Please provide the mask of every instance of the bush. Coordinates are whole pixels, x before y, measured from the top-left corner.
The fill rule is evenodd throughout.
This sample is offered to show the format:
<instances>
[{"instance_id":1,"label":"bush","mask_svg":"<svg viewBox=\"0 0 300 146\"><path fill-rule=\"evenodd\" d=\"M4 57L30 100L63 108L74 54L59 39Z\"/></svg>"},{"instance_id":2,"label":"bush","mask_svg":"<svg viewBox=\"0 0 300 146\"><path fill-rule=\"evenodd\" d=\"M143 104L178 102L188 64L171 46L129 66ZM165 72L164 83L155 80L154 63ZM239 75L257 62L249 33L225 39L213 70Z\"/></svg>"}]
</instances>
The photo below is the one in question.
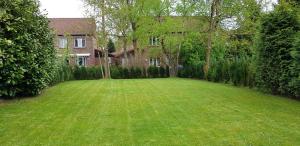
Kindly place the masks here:
<instances>
[{"instance_id":1,"label":"bush","mask_svg":"<svg viewBox=\"0 0 300 146\"><path fill-rule=\"evenodd\" d=\"M299 31L295 37L296 38L293 44L293 48L291 52L291 56L293 57L293 61L290 67L290 70L291 78L289 82L289 86L290 92L293 96L300 98L300 33Z\"/></svg>"},{"instance_id":2,"label":"bush","mask_svg":"<svg viewBox=\"0 0 300 146\"><path fill-rule=\"evenodd\" d=\"M256 76L258 88L259 87L274 94L279 94L293 96L300 96L295 94L298 92L293 90L299 90L296 84L295 88L291 87L291 84L293 84L294 79L299 78L299 73L293 74L294 70L293 68L296 62L295 58L291 55L293 51L293 45L295 41L295 35L300 29L299 23L297 19L296 11L287 4L283 2L271 13L265 15L262 19L261 23L260 38L260 43L258 47L258 53L257 72Z\"/></svg>"},{"instance_id":3,"label":"bush","mask_svg":"<svg viewBox=\"0 0 300 146\"><path fill-rule=\"evenodd\" d=\"M114 79L119 79L123 78L122 73L122 68L121 67L113 66L110 68L111 76L111 78Z\"/></svg>"},{"instance_id":4,"label":"bush","mask_svg":"<svg viewBox=\"0 0 300 146\"><path fill-rule=\"evenodd\" d=\"M150 66L148 69L148 76L151 78L158 78L159 76L159 68L154 66Z\"/></svg>"},{"instance_id":5,"label":"bush","mask_svg":"<svg viewBox=\"0 0 300 146\"><path fill-rule=\"evenodd\" d=\"M237 86L241 86L240 85L253 87L255 82L254 81L254 72L252 68L252 63L251 59L245 58L238 58L231 60L229 59L216 61L212 61L212 63L208 73L208 81L229 83L230 82ZM198 78L202 79L204 78L203 67L201 66L184 66L184 67L180 69L178 73L178 77L191 78Z\"/></svg>"},{"instance_id":6,"label":"bush","mask_svg":"<svg viewBox=\"0 0 300 146\"><path fill-rule=\"evenodd\" d=\"M137 66L136 71L136 73L139 75L138 78L144 78L143 71L143 69L142 68L138 68Z\"/></svg>"},{"instance_id":7,"label":"bush","mask_svg":"<svg viewBox=\"0 0 300 146\"><path fill-rule=\"evenodd\" d=\"M136 67L131 67L130 70L130 74L129 78L141 78L142 76L142 70L140 68Z\"/></svg>"},{"instance_id":8,"label":"bush","mask_svg":"<svg viewBox=\"0 0 300 146\"><path fill-rule=\"evenodd\" d=\"M169 66L166 66L166 77L170 77L170 75L169 70L170 72Z\"/></svg>"},{"instance_id":9,"label":"bush","mask_svg":"<svg viewBox=\"0 0 300 146\"><path fill-rule=\"evenodd\" d=\"M116 66L112 66L111 69L111 78L116 79L121 79L138 78L145 78L145 75L143 75L142 68L134 67L133 67L129 69ZM167 69L166 69L163 67L154 67L152 66L147 69L148 73L148 78L169 77L168 76L168 74ZM146 72L145 69L144 72Z\"/></svg>"},{"instance_id":10,"label":"bush","mask_svg":"<svg viewBox=\"0 0 300 146\"><path fill-rule=\"evenodd\" d=\"M74 78L77 80L87 80L100 79L102 78L101 69L100 67L81 67L75 66L74 69Z\"/></svg>"},{"instance_id":11,"label":"bush","mask_svg":"<svg viewBox=\"0 0 300 146\"><path fill-rule=\"evenodd\" d=\"M179 69L178 73L178 77L189 78L194 78L203 79L203 74L202 67L201 65L197 66L187 65Z\"/></svg>"},{"instance_id":12,"label":"bush","mask_svg":"<svg viewBox=\"0 0 300 146\"><path fill-rule=\"evenodd\" d=\"M164 67L160 66L159 69L159 74L161 78L167 77L166 76L166 72Z\"/></svg>"},{"instance_id":13,"label":"bush","mask_svg":"<svg viewBox=\"0 0 300 146\"><path fill-rule=\"evenodd\" d=\"M69 80L73 80L74 78L74 76L72 67L65 63L64 61L58 60L56 65L54 78L53 79L51 83L51 85L56 84L60 82L68 81Z\"/></svg>"},{"instance_id":14,"label":"bush","mask_svg":"<svg viewBox=\"0 0 300 146\"><path fill-rule=\"evenodd\" d=\"M38 2L35 0L2 0L0 3L0 27L1 25L0 34L0 75L1 73L0 82L0 97L29 96L40 94L41 90L51 83L55 75L55 50L53 44L53 35L48 27L48 19L40 13Z\"/></svg>"},{"instance_id":15,"label":"bush","mask_svg":"<svg viewBox=\"0 0 300 146\"><path fill-rule=\"evenodd\" d=\"M130 77L129 70L127 68L123 68L122 71L122 78L125 79L129 79Z\"/></svg>"}]
</instances>

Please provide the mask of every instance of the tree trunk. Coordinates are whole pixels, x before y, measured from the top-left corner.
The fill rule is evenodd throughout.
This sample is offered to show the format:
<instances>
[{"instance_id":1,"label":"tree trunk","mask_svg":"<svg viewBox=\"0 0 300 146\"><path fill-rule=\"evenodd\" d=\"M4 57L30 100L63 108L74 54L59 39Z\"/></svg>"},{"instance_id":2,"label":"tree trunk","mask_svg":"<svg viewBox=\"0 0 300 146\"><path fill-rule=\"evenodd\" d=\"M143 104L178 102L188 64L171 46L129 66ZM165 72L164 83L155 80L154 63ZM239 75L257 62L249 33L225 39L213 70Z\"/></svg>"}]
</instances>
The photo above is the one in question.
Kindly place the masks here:
<instances>
[{"instance_id":1,"label":"tree trunk","mask_svg":"<svg viewBox=\"0 0 300 146\"><path fill-rule=\"evenodd\" d=\"M135 54L135 66L142 67L143 61L142 63L140 51L138 48L138 40L136 36L135 37L137 28L136 25L136 23L132 21L131 20L131 25L133 33L133 37L132 40L133 47Z\"/></svg>"},{"instance_id":2,"label":"tree trunk","mask_svg":"<svg viewBox=\"0 0 300 146\"><path fill-rule=\"evenodd\" d=\"M100 53L98 51L97 53L99 57L99 60L101 72L102 78L105 78L104 74L103 69L101 58Z\"/></svg>"},{"instance_id":3,"label":"tree trunk","mask_svg":"<svg viewBox=\"0 0 300 146\"><path fill-rule=\"evenodd\" d=\"M106 78L110 78L110 70L109 66L108 53L108 49L106 48L104 48L105 52L105 74Z\"/></svg>"},{"instance_id":4,"label":"tree trunk","mask_svg":"<svg viewBox=\"0 0 300 146\"><path fill-rule=\"evenodd\" d=\"M211 5L210 20L209 30L208 31L207 46L205 54L205 64L203 68L204 73L204 77L207 81L208 77L208 74L210 66L210 61L212 46L212 37L214 32L216 28L218 23L219 11L220 0L213 0Z\"/></svg>"},{"instance_id":5,"label":"tree trunk","mask_svg":"<svg viewBox=\"0 0 300 146\"><path fill-rule=\"evenodd\" d=\"M103 41L104 39L102 46L102 48L105 53L105 78L110 78L110 71L108 57L108 49L104 47L107 45L105 43L107 39L106 33L105 16L104 12L105 6L105 0L102 0L101 3L101 20L102 18L101 23L102 29Z\"/></svg>"},{"instance_id":6,"label":"tree trunk","mask_svg":"<svg viewBox=\"0 0 300 146\"><path fill-rule=\"evenodd\" d=\"M204 72L204 76L207 81L208 77L208 73L210 65L210 58L212 46L212 36L211 32L209 32L208 37L207 43L207 47L205 53L205 64L203 68Z\"/></svg>"},{"instance_id":7,"label":"tree trunk","mask_svg":"<svg viewBox=\"0 0 300 146\"><path fill-rule=\"evenodd\" d=\"M124 37L123 40L123 44L124 58L124 65L127 69L128 67L128 61L127 48L127 41L126 36L122 36Z\"/></svg>"},{"instance_id":8,"label":"tree trunk","mask_svg":"<svg viewBox=\"0 0 300 146\"><path fill-rule=\"evenodd\" d=\"M178 71L179 60L181 49L181 45L182 47L181 42L178 47L177 53L176 56L176 68L175 73L177 77Z\"/></svg>"}]
</instances>

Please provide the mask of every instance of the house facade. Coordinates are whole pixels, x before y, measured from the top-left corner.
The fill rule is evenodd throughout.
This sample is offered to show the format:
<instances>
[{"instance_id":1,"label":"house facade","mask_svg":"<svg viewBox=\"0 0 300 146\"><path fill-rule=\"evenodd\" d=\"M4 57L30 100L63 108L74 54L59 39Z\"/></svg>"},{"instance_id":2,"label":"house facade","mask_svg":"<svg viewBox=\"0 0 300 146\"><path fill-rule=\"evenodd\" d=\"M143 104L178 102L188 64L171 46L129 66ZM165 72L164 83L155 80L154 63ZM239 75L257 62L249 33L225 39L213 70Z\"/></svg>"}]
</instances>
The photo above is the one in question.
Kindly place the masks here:
<instances>
[{"instance_id":1,"label":"house facade","mask_svg":"<svg viewBox=\"0 0 300 146\"><path fill-rule=\"evenodd\" d=\"M97 51L96 24L94 19L90 18L49 18L49 23L50 27L54 30L55 34L55 38L54 43L58 56L61 57L66 56L66 61L71 65L85 66L86 67L98 65L99 63L96 52Z\"/></svg>"},{"instance_id":2,"label":"house facade","mask_svg":"<svg viewBox=\"0 0 300 146\"><path fill-rule=\"evenodd\" d=\"M54 44L57 49L58 56L66 57L68 59L66 61L71 65L84 66L88 67L103 64L104 62L103 52L97 48L96 25L95 20L91 18L49 18L50 24L49 22L50 27L54 30L56 36ZM139 40L139 42L144 42L144 44L138 44L138 50L134 50L130 41L128 44L126 54L123 48L120 48L115 52L108 54L109 58L109 63L112 65L116 65L126 67L143 67L154 66L159 67L168 65L168 60L164 53L161 52L160 45L160 38L153 36L149 35L148 39L144 40ZM185 21L184 27L179 28L175 27L176 29L172 30L169 35L174 36L181 35L182 33L197 32L204 32L208 25L206 18L191 17ZM184 18L180 17L170 17L170 19L180 22ZM117 42L122 42L120 37ZM125 56L127 56L127 60L126 62Z\"/></svg>"},{"instance_id":3,"label":"house facade","mask_svg":"<svg viewBox=\"0 0 300 146\"><path fill-rule=\"evenodd\" d=\"M161 45L161 38L158 36L154 36L149 33L148 37L142 39L138 38L138 50L133 50L132 42L128 42L129 46L127 46L127 57L128 61L127 66L123 63L125 59L125 53L123 48L119 48L117 52L112 54L117 61L116 65L120 65L124 67L126 66L133 67L131 66L144 67L154 66L158 67L163 66L168 66L169 61L166 55L162 52ZM192 16L185 18L178 16L167 17L171 21L179 26L174 26L169 30L168 37L181 38L185 35L192 33L202 33L207 32L209 24L207 18L205 17ZM118 42L119 46L122 46L122 38L119 38ZM155 28L149 25L149 28L155 29ZM157 18L152 18L155 20ZM147 25L146 23L142 25ZM164 19L166 18L161 18Z\"/></svg>"}]
</instances>

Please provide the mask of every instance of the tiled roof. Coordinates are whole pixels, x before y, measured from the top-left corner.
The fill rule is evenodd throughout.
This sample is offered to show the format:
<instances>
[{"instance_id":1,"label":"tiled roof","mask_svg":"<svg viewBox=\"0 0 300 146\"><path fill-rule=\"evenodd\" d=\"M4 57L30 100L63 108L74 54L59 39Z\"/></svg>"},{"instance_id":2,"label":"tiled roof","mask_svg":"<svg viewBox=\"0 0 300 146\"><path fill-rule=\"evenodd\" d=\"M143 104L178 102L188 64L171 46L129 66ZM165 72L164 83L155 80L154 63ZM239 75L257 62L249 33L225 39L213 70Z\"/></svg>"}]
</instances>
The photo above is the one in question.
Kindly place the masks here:
<instances>
[{"instance_id":1,"label":"tiled roof","mask_svg":"<svg viewBox=\"0 0 300 146\"><path fill-rule=\"evenodd\" d=\"M80 35L84 34L91 35L95 35L96 31L96 27L95 20L91 18L49 18L50 24L49 22L50 28L53 28L56 34L59 35L69 34L72 35Z\"/></svg>"}]
</instances>

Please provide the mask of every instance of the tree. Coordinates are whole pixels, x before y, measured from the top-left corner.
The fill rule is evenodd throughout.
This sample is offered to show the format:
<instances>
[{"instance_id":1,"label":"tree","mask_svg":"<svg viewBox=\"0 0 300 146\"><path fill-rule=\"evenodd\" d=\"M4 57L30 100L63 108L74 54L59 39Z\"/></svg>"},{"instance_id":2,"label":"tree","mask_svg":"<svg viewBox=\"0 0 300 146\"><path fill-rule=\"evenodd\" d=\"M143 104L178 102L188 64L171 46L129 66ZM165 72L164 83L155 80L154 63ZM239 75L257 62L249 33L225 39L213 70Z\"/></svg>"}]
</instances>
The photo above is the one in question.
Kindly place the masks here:
<instances>
[{"instance_id":1,"label":"tree","mask_svg":"<svg viewBox=\"0 0 300 146\"><path fill-rule=\"evenodd\" d=\"M113 39L109 39L107 46L109 54L110 53L112 53L116 51L115 46L112 40Z\"/></svg>"},{"instance_id":2,"label":"tree","mask_svg":"<svg viewBox=\"0 0 300 146\"><path fill-rule=\"evenodd\" d=\"M210 64L211 53L212 47L212 38L216 28L219 22L220 18L220 0L212 0L211 5L209 20L209 26L207 40L207 48L205 54L205 62L204 69L203 67L205 79L209 78L208 77L208 75Z\"/></svg>"},{"instance_id":3,"label":"tree","mask_svg":"<svg viewBox=\"0 0 300 146\"><path fill-rule=\"evenodd\" d=\"M151 1L151 5L147 8L148 12L146 18L144 18L143 25L139 27L141 27L142 32L144 32L148 38L153 37L160 43L160 46L153 46L151 49L159 48L164 57L162 57L167 59L166 65L170 67L169 68L170 76L174 76L173 77L177 75L177 69L181 44L183 38L179 34L178 30L182 30L182 26L183 26L181 21L176 19L173 19L172 14L175 10L175 1L173 0L168 0L164 1L158 0L153 0L155 1Z\"/></svg>"},{"instance_id":4,"label":"tree","mask_svg":"<svg viewBox=\"0 0 300 146\"><path fill-rule=\"evenodd\" d=\"M128 67L128 56L127 52L128 42L130 39L130 25L129 8L128 6L129 0L111 0L111 1L107 3L107 7L109 10L108 18L110 30L111 30L113 34L111 34L115 36L119 39L122 40L123 44L122 46L124 53L124 63L125 67Z\"/></svg>"},{"instance_id":5,"label":"tree","mask_svg":"<svg viewBox=\"0 0 300 146\"><path fill-rule=\"evenodd\" d=\"M143 66L143 61L141 56L142 54L142 50L138 45L139 37L137 32L139 28L140 27L139 22L144 15L145 13L145 6L146 8L145 1L147 0L127 0L128 16L129 16L130 30L129 34L132 41L132 46L136 53L136 59L138 63L134 64L141 67Z\"/></svg>"},{"instance_id":6,"label":"tree","mask_svg":"<svg viewBox=\"0 0 300 146\"><path fill-rule=\"evenodd\" d=\"M264 16L261 21L260 39L260 43L258 49L257 77L258 87L262 88L274 94L293 95L294 91L299 91L299 85L296 89L290 88L289 83L294 79L299 78L299 74L295 73L298 70L294 70L296 65L298 64L294 62L298 59L296 54L293 59L292 52L298 50L297 48L294 48L295 36L300 29L299 21L297 19L296 11L288 4L282 1L279 6L276 7L274 11Z\"/></svg>"},{"instance_id":7,"label":"tree","mask_svg":"<svg viewBox=\"0 0 300 146\"><path fill-rule=\"evenodd\" d=\"M0 97L4 96L8 97L36 95L51 82L54 76L55 56L55 50L53 45L53 41L54 36L48 26L48 19L39 12L39 5L36 0L7 0L5 1L0 1L0 75Z\"/></svg>"},{"instance_id":8,"label":"tree","mask_svg":"<svg viewBox=\"0 0 300 146\"><path fill-rule=\"evenodd\" d=\"M109 9L107 5L109 4L109 1L105 0L84 0L85 3L87 7L87 9L90 15L95 18L95 19L99 25L97 25L98 27L98 34L97 41L98 39L98 44L100 47L102 52L104 52L104 68L105 73L103 77L104 78L110 78L110 68L108 58L108 49L106 48L108 36L107 21L108 16L109 12ZM100 54L98 54L99 56L100 64L102 72L103 72L101 58Z\"/></svg>"}]
</instances>

